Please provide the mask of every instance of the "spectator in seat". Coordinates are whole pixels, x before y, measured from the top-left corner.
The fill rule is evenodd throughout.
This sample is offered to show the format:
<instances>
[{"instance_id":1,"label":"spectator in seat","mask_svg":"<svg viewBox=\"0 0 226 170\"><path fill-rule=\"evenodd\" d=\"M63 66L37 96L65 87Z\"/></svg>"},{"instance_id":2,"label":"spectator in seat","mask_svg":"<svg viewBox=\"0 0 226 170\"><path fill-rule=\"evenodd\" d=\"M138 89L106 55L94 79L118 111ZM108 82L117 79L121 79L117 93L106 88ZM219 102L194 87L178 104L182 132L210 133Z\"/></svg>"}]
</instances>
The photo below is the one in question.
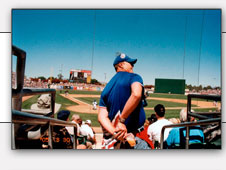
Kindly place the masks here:
<instances>
[{"instance_id":1,"label":"spectator in seat","mask_svg":"<svg viewBox=\"0 0 226 170\"><path fill-rule=\"evenodd\" d=\"M157 119L156 114L151 114L150 118L149 116L148 119L148 124L150 125L155 122L157 121Z\"/></svg>"},{"instance_id":2,"label":"spectator in seat","mask_svg":"<svg viewBox=\"0 0 226 170\"><path fill-rule=\"evenodd\" d=\"M73 147L73 143L72 138L65 126L54 126L53 129L53 135L52 133L53 139L53 149L72 149ZM57 119L65 121L69 121L69 119L70 111L66 110L61 110L57 115ZM77 149L86 149L86 147L77 143Z\"/></svg>"},{"instance_id":3,"label":"spectator in seat","mask_svg":"<svg viewBox=\"0 0 226 170\"><path fill-rule=\"evenodd\" d=\"M181 123L180 119L178 118L169 118L171 119L167 119L174 124L178 124Z\"/></svg>"},{"instance_id":4,"label":"spectator in seat","mask_svg":"<svg viewBox=\"0 0 226 170\"><path fill-rule=\"evenodd\" d=\"M83 135L87 136L87 140L86 143L87 141L87 146L90 146L89 149L92 149L92 144L93 146L96 142L96 140L93 129L91 127L91 120L86 120L84 124L81 125L82 130L84 134Z\"/></svg>"},{"instance_id":5,"label":"spectator in seat","mask_svg":"<svg viewBox=\"0 0 226 170\"><path fill-rule=\"evenodd\" d=\"M92 143L88 141L89 137L88 134L90 134L85 131L87 130L82 127L83 126L83 122L81 118L78 114L73 114L72 117L72 122L77 124L77 136L79 143L79 144L87 146L86 147L86 149L92 149ZM71 129L67 127L67 130L68 128L71 135L74 135L72 131L73 130L70 130Z\"/></svg>"},{"instance_id":6,"label":"spectator in seat","mask_svg":"<svg viewBox=\"0 0 226 170\"><path fill-rule=\"evenodd\" d=\"M71 138L71 137L67 130L64 126L53 126L52 138L53 140L53 149L71 149L73 148L73 144ZM70 113L69 111L65 110L60 110L57 115L57 119L65 121L67 121L69 117ZM46 142L43 142L43 148L47 148L48 145L48 141L44 141ZM42 139L41 137L41 140L49 137L49 135L48 130L46 134Z\"/></svg>"},{"instance_id":7,"label":"spectator in seat","mask_svg":"<svg viewBox=\"0 0 226 170\"><path fill-rule=\"evenodd\" d=\"M40 141L40 138L45 135L47 130L48 130L49 126L48 124L44 125L36 125L22 124L19 128L16 134L16 141L15 141L18 148L23 149L42 149L42 141ZM43 116L45 117L51 117L53 113L49 113L45 115ZM22 140L17 140L17 137L21 139L24 139Z\"/></svg>"},{"instance_id":8,"label":"spectator in seat","mask_svg":"<svg viewBox=\"0 0 226 170\"><path fill-rule=\"evenodd\" d=\"M172 124L171 122L166 119L165 119L164 115L165 117L165 107L161 104L159 104L155 106L154 109L156 115L157 121L151 124L148 128L147 133L149 137L149 138L153 143L156 146L154 147L158 147L158 146L160 142L161 135L161 131L163 126ZM167 128L165 131L164 136L164 140L166 140L168 136L169 132L171 129L172 128Z\"/></svg>"},{"instance_id":9,"label":"spectator in seat","mask_svg":"<svg viewBox=\"0 0 226 170\"><path fill-rule=\"evenodd\" d=\"M172 149L177 148L177 149L181 149L185 148L186 138L186 127L174 127L169 133L169 135L164 144L164 148ZM189 127L189 143L190 147L188 148L196 148L201 149L203 146L204 140L204 136L203 131L200 126L193 126ZM187 119L187 112L186 108L183 108L180 112L180 120L182 123L186 121ZM194 117L190 117L190 122L192 122L196 121ZM194 112L193 109L192 112Z\"/></svg>"}]
</instances>

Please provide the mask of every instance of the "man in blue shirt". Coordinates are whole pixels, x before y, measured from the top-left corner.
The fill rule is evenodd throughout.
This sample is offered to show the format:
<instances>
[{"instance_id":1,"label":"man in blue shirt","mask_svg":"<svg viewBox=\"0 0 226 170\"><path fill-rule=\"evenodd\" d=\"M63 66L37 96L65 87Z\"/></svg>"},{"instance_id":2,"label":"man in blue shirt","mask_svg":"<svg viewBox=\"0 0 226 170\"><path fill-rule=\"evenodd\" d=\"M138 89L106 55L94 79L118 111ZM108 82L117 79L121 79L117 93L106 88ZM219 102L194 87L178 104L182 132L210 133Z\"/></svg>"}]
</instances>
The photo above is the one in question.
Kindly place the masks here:
<instances>
[{"instance_id":1,"label":"man in blue shirt","mask_svg":"<svg viewBox=\"0 0 226 170\"><path fill-rule=\"evenodd\" d=\"M133 73L133 67L137 60L138 59L133 59L124 54L120 54L115 58L113 65L116 71L116 73L106 86L101 95L101 98L99 104L99 108L98 119L103 129L104 133L104 138L108 138L113 136L114 139L123 141L128 133L132 132L135 136L135 132L141 127L142 127L145 121L145 113L143 107L142 101L143 91L143 81L141 77L137 74ZM117 113L120 113L118 123L115 125L111 122L115 120Z\"/></svg>"}]
</instances>

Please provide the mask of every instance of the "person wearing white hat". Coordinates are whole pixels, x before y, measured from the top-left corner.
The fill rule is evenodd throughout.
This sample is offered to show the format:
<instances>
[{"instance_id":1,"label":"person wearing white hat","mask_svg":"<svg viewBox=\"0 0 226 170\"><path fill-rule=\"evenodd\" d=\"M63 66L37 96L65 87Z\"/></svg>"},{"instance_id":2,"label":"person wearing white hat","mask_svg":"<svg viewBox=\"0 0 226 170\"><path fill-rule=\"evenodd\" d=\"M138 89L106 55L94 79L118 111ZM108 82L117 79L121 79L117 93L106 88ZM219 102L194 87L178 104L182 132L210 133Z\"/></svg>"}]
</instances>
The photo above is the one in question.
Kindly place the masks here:
<instances>
[{"instance_id":1,"label":"person wearing white hat","mask_svg":"<svg viewBox=\"0 0 226 170\"><path fill-rule=\"evenodd\" d=\"M86 120L85 123L89 125L90 127L91 125L91 120Z\"/></svg>"},{"instance_id":2,"label":"person wearing white hat","mask_svg":"<svg viewBox=\"0 0 226 170\"><path fill-rule=\"evenodd\" d=\"M82 135L87 136L87 145L88 149L92 149L92 144L93 146L96 142L96 140L94 132L91 126L91 120L86 120L84 124L81 125L82 133L83 131Z\"/></svg>"}]
</instances>

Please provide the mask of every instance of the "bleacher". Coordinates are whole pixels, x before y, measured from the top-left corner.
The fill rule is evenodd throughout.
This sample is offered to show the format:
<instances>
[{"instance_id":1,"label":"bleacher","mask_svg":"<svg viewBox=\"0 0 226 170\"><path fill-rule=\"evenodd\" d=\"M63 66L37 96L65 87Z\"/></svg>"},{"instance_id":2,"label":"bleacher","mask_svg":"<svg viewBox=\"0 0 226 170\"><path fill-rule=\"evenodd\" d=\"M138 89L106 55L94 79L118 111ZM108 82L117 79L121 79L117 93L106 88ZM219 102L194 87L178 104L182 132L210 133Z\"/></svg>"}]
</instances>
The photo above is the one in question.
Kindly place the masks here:
<instances>
[{"instance_id":1,"label":"bleacher","mask_svg":"<svg viewBox=\"0 0 226 170\"><path fill-rule=\"evenodd\" d=\"M12 90L12 149L21 149L19 148L28 149L36 149L41 148L42 139L42 135L44 135L43 129L48 132L48 138L47 140L48 144L48 148L53 149L53 141L52 136L53 130L53 126L74 126L74 132L77 132L77 128L76 124L60 120L54 118L55 108L55 99L56 89L28 89L30 88L24 89L23 87L24 81L24 77L26 58L26 52L12 45L12 54L17 57L16 70L16 84ZM50 112L46 114L39 111L40 112L35 111L22 109L22 97L25 96L36 95L40 94L51 94L51 101ZM41 129L40 132L41 132L40 137L32 139L28 137L23 135L24 132L26 134L33 129ZM75 134L73 137L73 149L77 149L77 137Z\"/></svg>"}]
</instances>

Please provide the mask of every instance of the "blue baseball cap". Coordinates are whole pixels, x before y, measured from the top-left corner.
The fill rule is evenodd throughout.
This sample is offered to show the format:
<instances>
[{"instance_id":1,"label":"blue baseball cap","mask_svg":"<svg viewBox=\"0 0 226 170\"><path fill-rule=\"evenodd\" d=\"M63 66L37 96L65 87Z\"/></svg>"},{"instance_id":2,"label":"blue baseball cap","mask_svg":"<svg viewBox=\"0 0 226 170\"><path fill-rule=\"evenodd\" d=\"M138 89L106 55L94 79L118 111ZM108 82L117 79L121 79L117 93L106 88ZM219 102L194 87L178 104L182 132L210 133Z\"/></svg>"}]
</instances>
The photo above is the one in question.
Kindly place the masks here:
<instances>
[{"instance_id":1,"label":"blue baseball cap","mask_svg":"<svg viewBox=\"0 0 226 170\"><path fill-rule=\"evenodd\" d=\"M70 111L66 110L60 110L62 111L58 112L57 117L58 119L66 121L68 118L70 114Z\"/></svg>"},{"instance_id":2,"label":"blue baseball cap","mask_svg":"<svg viewBox=\"0 0 226 170\"><path fill-rule=\"evenodd\" d=\"M113 66L117 65L118 63L123 62L125 61L134 65L137 61L137 59L133 59L126 55L127 54L122 53L116 57L113 63Z\"/></svg>"}]
</instances>

